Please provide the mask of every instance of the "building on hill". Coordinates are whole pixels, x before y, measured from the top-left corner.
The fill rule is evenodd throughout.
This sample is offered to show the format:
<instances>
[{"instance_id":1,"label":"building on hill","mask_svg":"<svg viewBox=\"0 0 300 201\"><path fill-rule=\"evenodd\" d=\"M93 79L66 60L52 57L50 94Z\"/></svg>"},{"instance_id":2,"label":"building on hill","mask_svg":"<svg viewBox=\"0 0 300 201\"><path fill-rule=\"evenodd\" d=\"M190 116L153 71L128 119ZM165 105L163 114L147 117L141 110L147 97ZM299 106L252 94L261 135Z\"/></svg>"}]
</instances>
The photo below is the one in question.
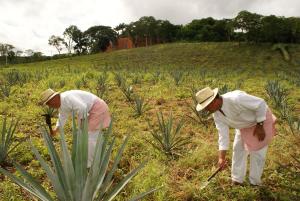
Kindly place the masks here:
<instances>
[{"instance_id":1,"label":"building on hill","mask_svg":"<svg viewBox=\"0 0 300 201\"><path fill-rule=\"evenodd\" d=\"M120 50L118 49L129 49L134 48L134 45L131 39L132 38L126 37L122 37L124 38L118 38L116 48L116 49Z\"/></svg>"}]
</instances>

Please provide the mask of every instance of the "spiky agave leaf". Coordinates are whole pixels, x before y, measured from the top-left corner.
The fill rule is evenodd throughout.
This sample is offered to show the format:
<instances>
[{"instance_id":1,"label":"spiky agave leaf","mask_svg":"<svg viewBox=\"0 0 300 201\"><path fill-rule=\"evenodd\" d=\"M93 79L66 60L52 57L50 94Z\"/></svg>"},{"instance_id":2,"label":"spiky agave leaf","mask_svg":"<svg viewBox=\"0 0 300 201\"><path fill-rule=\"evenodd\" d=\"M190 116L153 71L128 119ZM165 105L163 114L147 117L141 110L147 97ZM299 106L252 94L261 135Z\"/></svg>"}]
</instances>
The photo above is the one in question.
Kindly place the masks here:
<instances>
[{"instance_id":1,"label":"spiky agave leaf","mask_svg":"<svg viewBox=\"0 0 300 201\"><path fill-rule=\"evenodd\" d=\"M123 142L114 161L111 170L108 167L115 140L110 141L109 139L112 131L112 123L107 132L99 134L97 140L93 161L89 172L87 167L88 155L88 123L85 115L82 126L77 127L75 123L75 115L73 112L73 141L71 155L68 149L64 133L62 129L60 131L60 140L61 152L60 157L56 150L49 134L45 128L43 131L43 137L51 159L51 166L44 160L32 143L32 150L46 173L53 187L55 193L59 201L87 201L100 200L107 201L112 200L137 173L145 166L146 162L144 162L126 176L117 184L113 184L113 176L121 159L125 147L128 140L128 136ZM0 172L8 176L14 182L22 187L34 196L46 201L52 201L53 199L39 182L37 181L20 166L16 163L15 166L20 173L22 179L19 178L5 170L0 168ZM143 197L155 190L153 189L137 197Z\"/></svg>"},{"instance_id":2,"label":"spiky agave leaf","mask_svg":"<svg viewBox=\"0 0 300 201\"><path fill-rule=\"evenodd\" d=\"M175 125L174 126L172 113L170 114L168 119L166 121L161 111L157 115L158 125L158 129L151 129L151 131L150 132L154 140L154 142L147 140L152 146L162 152L168 156L179 155L177 152L179 150L186 144L190 143L190 139L185 137L180 136L180 133L182 128L184 124L183 120L182 120ZM150 128L153 128L152 127L148 121L148 123Z\"/></svg>"},{"instance_id":3,"label":"spiky agave leaf","mask_svg":"<svg viewBox=\"0 0 300 201\"><path fill-rule=\"evenodd\" d=\"M148 103L144 101L144 98L136 95L133 100L133 105L131 105L131 106L135 112L136 117L137 116L141 116L147 108L146 108L148 104Z\"/></svg>"},{"instance_id":4,"label":"spiky agave leaf","mask_svg":"<svg viewBox=\"0 0 300 201\"><path fill-rule=\"evenodd\" d=\"M13 142L14 144L16 142L15 133L19 121L18 119L15 123L13 119L8 126L7 119L6 115L3 119L2 124L2 129L0 135L0 164L2 164L6 159L9 153L10 153L18 146L22 143L22 141L17 143L13 146Z\"/></svg>"}]
</instances>

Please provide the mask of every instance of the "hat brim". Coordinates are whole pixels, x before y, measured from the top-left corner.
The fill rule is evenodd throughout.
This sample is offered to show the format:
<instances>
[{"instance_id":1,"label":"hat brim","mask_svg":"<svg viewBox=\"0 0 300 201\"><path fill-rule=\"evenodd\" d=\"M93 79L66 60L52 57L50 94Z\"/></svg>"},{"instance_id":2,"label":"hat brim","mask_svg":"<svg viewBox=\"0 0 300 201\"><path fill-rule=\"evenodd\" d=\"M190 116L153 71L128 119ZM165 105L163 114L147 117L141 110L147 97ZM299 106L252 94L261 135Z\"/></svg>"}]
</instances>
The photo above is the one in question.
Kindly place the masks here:
<instances>
[{"instance_id":1,"label":"hat brim","mask_svg":"<svg viewBox=\"0 0 300 201\"><path fill-rule=\"evenodd\" d=\"M218 88L214 88L216 89L213 89L214 94L212 95L214 96L212 96L204 102L200 104L197 104L196 109L198 112L206 108L214 99L218 93Z\"/></svg>"},{"instance_id":2,"label":"hat brim","mask_svg":"<svg viewBox=\"0 0 300 201\"><path fill-rule=\"evenodd\" d=\"M48 99L40 103L43 105L46 105L47 101L48 102L57 95L61 93L60 92L56 92L49 97L48 98Z\"/></svg>"}]
</instances>

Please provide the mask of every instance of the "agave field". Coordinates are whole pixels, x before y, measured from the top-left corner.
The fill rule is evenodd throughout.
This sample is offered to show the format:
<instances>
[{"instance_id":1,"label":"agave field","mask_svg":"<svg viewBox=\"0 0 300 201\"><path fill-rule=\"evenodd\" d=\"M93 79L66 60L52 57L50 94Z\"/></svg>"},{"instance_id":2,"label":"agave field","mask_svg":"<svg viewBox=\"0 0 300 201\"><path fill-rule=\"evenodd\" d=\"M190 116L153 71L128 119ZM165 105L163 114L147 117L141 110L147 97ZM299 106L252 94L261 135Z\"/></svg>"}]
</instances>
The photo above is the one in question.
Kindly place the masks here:
<instances>
[{"instance_id":1,"label":"agave field","mask_svg":"<svg viewBox=\"0 0 300 201\"><path fill-rule=\"evenodd\" d=\"M72 57L66 59L4 67L0 68L0 201L45 200L87 201L92 200L152 200L156 201L183 200L300 200L300 46L292 46L288 48L292 61L286 62L280 53L272 49L272 45L255 45L231 43L179 43L84 56ZM209 114L195 111L195 92L207 86L213 88L218 87L221 94L237 89L243 90L251 94L264 98L278 119L277 129L278 133L269 148L263 178L263 186L253 187L246 181L244 186L231 186L230 166L213 178L205 189L200 189L201 184L217 169L218 153L218 137L213 120ZM99 96L108 103L113 119L110 129L99 136L96 157L90 170L86 169L86 126L79 129L71 118L60 134L50 138L48 129L56 123L57 111L38 106L39 94L48 87L58 91L77 89L89 91ZM231 156L231 149L228 154L229 164ZM233 141L234 130L230 134Z\"/></svg>"}]
</instances>

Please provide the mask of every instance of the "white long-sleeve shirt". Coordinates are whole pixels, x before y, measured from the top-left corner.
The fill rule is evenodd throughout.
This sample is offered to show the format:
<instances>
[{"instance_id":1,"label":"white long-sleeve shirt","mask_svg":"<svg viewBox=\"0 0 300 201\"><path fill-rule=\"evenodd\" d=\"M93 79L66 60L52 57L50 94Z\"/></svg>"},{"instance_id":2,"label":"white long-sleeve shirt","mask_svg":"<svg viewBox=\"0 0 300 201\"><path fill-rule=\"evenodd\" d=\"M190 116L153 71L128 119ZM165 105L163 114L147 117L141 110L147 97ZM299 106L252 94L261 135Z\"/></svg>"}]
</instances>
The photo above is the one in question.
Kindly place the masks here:
<instances>
[{"instance_id":1,"label":"white long-sleeve shirt","mask_svg":"<svg viewBox=\"0 0 300 201\"><path fill-rule=\"evenodd\" d=\"M71 91L66 91L60 94L61 104L59 111L58 119L56 125L58 127L63 127L65 124L68 117L72 113L73 109L76 115L77 114L79 119L81 119L86 112L88 116L88 113L91 109L95 101L100 98L95 95L91 93L85 91L77 90L69 90Z\"/></svg>"},{"instance_id":2,"label":"white long-sleeve shirt","mask_svg":"<svg viewBox=\"0 0 300 201\"><path fill-rule=\"evenodd\" d=\"M266 118L267 106L266 102L262 99L248 94L242 91L236 90L222 95L223 103L221 109L226 116L223 115L220 111L216 111L213 115L214 121L219 134L219 150L228 150L229 146L229 127L237 129L247 128L253 126L259 122L263 122Z\"/></svg>"}]
</instances>

